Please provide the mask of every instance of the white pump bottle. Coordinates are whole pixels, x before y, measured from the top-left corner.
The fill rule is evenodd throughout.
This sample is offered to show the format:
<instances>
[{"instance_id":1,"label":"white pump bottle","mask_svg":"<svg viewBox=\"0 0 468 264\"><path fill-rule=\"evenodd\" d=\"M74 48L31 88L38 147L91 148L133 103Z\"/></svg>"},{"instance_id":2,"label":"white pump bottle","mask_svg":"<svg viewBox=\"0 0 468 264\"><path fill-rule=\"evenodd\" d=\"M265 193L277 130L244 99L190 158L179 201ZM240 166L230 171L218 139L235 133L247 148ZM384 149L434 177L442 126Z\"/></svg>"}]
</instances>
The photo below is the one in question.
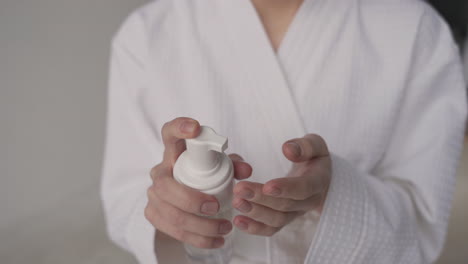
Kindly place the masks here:
<instances>
[{"instance_id":1,"label":"white pump bottle","mask_svg":"<svg viewBox=\"0 0 468 264\"><path fill-rule=\"evenodd\" d=\"M233 175L234 174L232 161L224 152L227 148L228 139L219 135L211 128L206 126L202 126L201 131L198 137L191 139L186 139L186 150L181 154L176 162L173 170L174 178L180 183L207 194L213 195L217 198L220 205L220 209L217 215L210 217L215 218L223 218L232 221L232 208L231 206L234 180ZM184 245L188 259L192 263L203 263L216 264L227 263L230 261L232 253L232 235L228 234L225 238L225 244L220 249L201 249L193 247L189 245Z\"/></svg>"}]
</instances>

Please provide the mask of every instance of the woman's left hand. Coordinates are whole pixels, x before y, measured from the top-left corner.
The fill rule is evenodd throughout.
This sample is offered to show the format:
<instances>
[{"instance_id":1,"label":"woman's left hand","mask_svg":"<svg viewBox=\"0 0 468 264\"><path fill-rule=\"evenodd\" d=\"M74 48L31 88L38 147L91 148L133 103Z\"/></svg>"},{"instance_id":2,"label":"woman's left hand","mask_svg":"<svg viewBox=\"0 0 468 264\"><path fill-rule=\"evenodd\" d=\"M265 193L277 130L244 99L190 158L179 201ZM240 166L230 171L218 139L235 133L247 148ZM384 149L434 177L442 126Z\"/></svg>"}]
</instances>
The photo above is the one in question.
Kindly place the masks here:
<instances>
[{"instance_id":1,"label":"woman's left hand","mask_svg":"<svg viewBox=\"0 0 468 264\"><path fill-rule=\"evenodd\" d=\"M286 177L274 179L264 184L245 181L237 183L234 189L233 207L245 214L236 216L233 222L238 228L250 234L265 236L271 236L294 219L313 209L321 213L331 179L331 160L326 143L319 135L309 134L302 138L292 139L283 144L282 148L284 156L294 163L292 168Z\"/></svg>"}]
</instances>

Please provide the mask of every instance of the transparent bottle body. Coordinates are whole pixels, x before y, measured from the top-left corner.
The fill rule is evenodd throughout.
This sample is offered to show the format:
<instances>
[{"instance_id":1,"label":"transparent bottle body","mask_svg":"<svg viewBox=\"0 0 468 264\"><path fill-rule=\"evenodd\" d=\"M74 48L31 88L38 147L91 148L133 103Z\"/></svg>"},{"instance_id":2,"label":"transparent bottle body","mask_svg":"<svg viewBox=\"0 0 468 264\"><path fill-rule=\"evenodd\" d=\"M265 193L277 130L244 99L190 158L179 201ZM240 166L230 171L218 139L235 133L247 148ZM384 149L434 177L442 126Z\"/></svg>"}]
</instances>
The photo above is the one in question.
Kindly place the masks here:
<instances>
[{"instance_id":1,"label":"transparent bottle body","mask_svg":"<svg viewBox=\"0 0 468 264\"><path fill-rule=\"evenodd\" d=\"M187 259L189 264L222 264L229 263L232 257L233 243L233 236L234 232L232 230L230 233L224 236L225 241L224 245L220 248L212 249L204 249L195 247L188 244L184 244ZM232 222L232 208L229 202L226 206L222 206L221 209L217 215L208 217L203 216L209 218L219 218L226 219Z\"/></svg>"}]
</instances>

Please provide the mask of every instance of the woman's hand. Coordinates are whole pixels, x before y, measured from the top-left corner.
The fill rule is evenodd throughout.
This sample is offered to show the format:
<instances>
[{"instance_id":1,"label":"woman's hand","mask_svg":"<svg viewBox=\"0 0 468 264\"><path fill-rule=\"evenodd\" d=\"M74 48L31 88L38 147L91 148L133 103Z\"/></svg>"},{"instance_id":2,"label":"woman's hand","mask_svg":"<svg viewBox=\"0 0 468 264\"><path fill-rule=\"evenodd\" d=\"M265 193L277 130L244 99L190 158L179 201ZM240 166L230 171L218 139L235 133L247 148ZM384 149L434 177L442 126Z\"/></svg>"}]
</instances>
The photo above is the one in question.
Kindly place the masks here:
<instances>
[{"instance_id":1,"label":"woman's hand","mask_svg":"<svg viewBox=\"0 0 468 264\"><path fill-rule=\"evenodd\" d=\"M219 209L219 204L217 200L214 196L203 193L180 184L173 177L173 167L178 157L185 149L185 144L184 139L197 137L200 132L200 126L198 122L189 118L177 118L170 122L166 123L162 129L162 138L165 146L164 157L162 162L154 167L151 171L151 177L153 181L153 185L147 190L148 203L145 209L145 216L150 223L159 231L163 232L178 240L200 248L216 248L221 247L224 243L223 235L228 234L232 229L232 225L230 221L226 219L209 219L198 215L215 215ZM247 178L251 175L252 169L250 165L242 161L241 157L235 154L231 154L230 157L233 161L234 169L234 176L238 179L243 179Z\"/></svg>"},{"instance_id":2,"label":"woman's hand","mask_svg":"<svg viewBox=\"0 0 468 264\"><path fill-rule=\"evenodd\" d=\"M233 206L245 215L236 216L233 222L240 229L251 234L266 236L272 236L295 218L311 210L316 210L321 213L331 179L331 159L325 142L319 135L309 134L302 138L294 139L285 142L282 147L283 153L290 161L294 162L293 167L286 177L274 179L264 184L245 181L237 183L234 189Z\"/></svg>"}]
</instances>

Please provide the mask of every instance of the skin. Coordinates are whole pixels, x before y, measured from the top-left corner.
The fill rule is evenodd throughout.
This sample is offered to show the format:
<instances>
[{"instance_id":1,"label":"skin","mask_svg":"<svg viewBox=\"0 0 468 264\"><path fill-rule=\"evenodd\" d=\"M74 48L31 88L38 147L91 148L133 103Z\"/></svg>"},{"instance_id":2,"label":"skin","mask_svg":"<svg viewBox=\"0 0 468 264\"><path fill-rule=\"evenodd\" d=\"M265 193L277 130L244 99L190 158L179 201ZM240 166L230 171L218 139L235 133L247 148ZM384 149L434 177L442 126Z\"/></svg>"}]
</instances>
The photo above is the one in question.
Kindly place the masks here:
<instances>
[{"instance_id":1,"label":"skin","mask_svg":"<svg viewBox=\"0 0 468 264\"><path fill-rule=\"evenodd\" d=\"M197 137L200 132L200 125L196 120L182 117L173 120L165 124L162 129L162 137L165 147L163 161L152 169L150 173L153 183L147 190L148 202L144 212L147 220L157 229L178 240L200 248L214 248L221 247L224 243L223 235L228 234L233 228L232 223L225 219L207 219L198 215L215 215L219 209L219 203L214 196L208 195L179 184L173 177L173 167L178 157L185 149L184 139ZM229 155L233 162L235 179L241 180L250 177L252 170L251 166L243 161L238 154Z\"/></svg>"},{"instance_id":2,"label":"skin","mask_svg":"<svg viewBox=\"0 0 468 264\"><path fill-rule=\"evenodd\" d=\"M233 207L237 209L244 214L235 217L233 221L237 227L247 233L256 235L271 236L293 220L307 212L314 210L321 214L331 178L331 161L325 141L319 136L314 134L308 134L303 137L290 140L283 144L282 149L284 156L293 163L292 170L284 177L271 180L264 184L246 181L237 183L234 189Z\"/></svg>"},{"instance_id":3,"label":"skin","mask_svg":"<svg viewBox=\"0 0 468 264\"><path fill-rule=\"evenodd\" d=\"M303 137L289 140L282 145L282 150L285 157L293 163L291 171L283 177L271 180L264 184L246 181L252 174L252 167L237 154L230 154L234 167L234 177L238 180L244 180L237 183L234 188L233 207L244 214L233 218L233 223L237 228L249 234L264 236L272 236L291 221L309 211L315 210L321 213L331 179L331 161L326 143L319 135L309 134ZM233 230L232 222L225 219L209 219L198 215L215 215L219 209L219 204L214 196L208 195L177 183L173 177L173 167L178 157L185 149L184 139L197 137L200 132L200 124L195 120L185 117L179 117L165 124L161 132L165 148L163 161L151 170L152 186L147 189L148 203L145 209L145 217L156 229L182 242L201 248L218 248L224 244L224 236ZM252 0L271 42L273 48L276 52L292 20L303 0Z\"/></svg>"},{"instance_id":4,"label":"skin","mask_svg":"<svg viewBox=\"0 0 468 264\"><path fill-rule=\"evenodd\" d=\"M234 177L240 181L234 187L233 207L245 214L234 217L233 223L241 230L252 235L271 236L294 219L313 209L321 212L331 178L331 162L326 144L319 135L310 134L303 137L290 140L283 144L282 149L285 157L294 163L291 171L285 177L274 179L264 184L253 182L245 181L252 173L252 167L236 154L229 155L233 162L234 168ZM215 215L219 209L219 204L214 196L208 195L177 183L173 176L173 167L178 157L185 149L184 139L197 137L200 132L200 124L195 120L181 116L165 124L162 129L162 137L165 147L163 161L152 169L150 174L154 184L147 189L148 203L145 209L145 217L155 228L180 241L201 248L218 248L224 244L223 236L229 233L233 227L231 222L225 219L209 219L198 215Z\"/></svg>"},{"instance_id":5,"label":"skin","mask_svg":"<svg viewBox=\"0 0 468 264\"><path fill-rule=\"evenodd\" d=\"M304 0L251 0L256 9L260 19L262 22L269 39L274 50L277 51L297 11L300 7Z\"/></svg>"}]
</instances>

